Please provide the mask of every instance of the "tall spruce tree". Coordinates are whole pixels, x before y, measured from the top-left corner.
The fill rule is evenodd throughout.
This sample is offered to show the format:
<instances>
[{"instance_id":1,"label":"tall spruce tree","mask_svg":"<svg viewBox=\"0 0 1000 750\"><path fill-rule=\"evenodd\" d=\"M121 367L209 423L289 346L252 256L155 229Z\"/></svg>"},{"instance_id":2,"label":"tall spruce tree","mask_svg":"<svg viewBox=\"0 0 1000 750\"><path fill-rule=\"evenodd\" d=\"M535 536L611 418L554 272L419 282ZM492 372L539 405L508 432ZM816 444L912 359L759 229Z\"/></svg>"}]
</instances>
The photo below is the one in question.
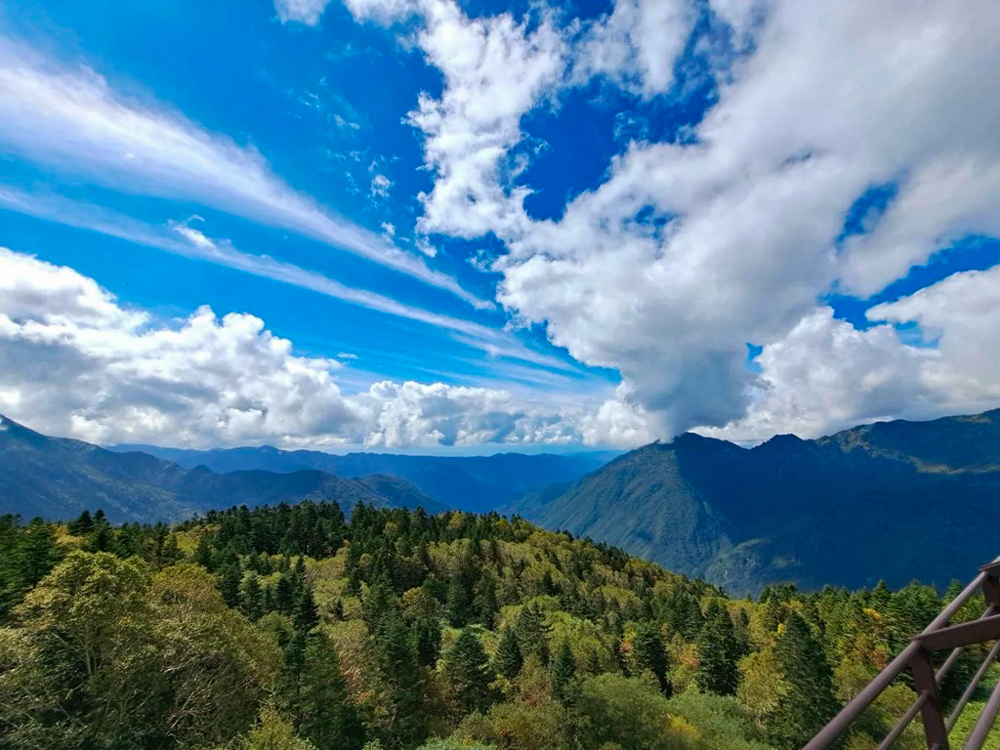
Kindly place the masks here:
<instances>
[{"instance_id":1,"label":"tall spruce tree","mask_svg":"<svg viewBox=\"0 0 1000 750\"><path fill-rule=\"evenodd\" d=\"M318 749L356 750L364 744L364 730L357 710L349 697L346 683L340 670L337 653L329 639L321 633L314 633L306 636L296 701L293 707L294 722L297 733L311 741Z\"/></svg>"},{"instance_id":2,"label":"tall spruce tree","mask_svg":"<svg viewBox=\"0 0 1000 750\"><path fill-rule=\"evenodd\" d=\"M551 678L553 693L559 699L565 701L571 694L571 684L576 675L577 667L576 659L568 641L563 640L553 661Z\"/></svg>"},{"instance_id":3,"label":"tall spruce tree","mask_svg":"<svg viewBox=\"0 0 1000 750\"><path fill-rule=\"evenodd\" d=\"M791 750L804 744L827 723L837 710L832 671L821 645L814 636L807 622L796 611L788 613L783 632L777 637L774 652L788 689L779 702L768 723L770 738L779 748Z\"/></svg>"},{"instance_id":4,"label":"tall spruce tree","mask_svg":"<svg viewBox=\"0 0 1000 750\"><path fill-rule=\"evenodd\" d=\"M516 634L512 628L508 627L503 630L501 637L494 659L496 671L508 679L515 679L523 664L523 658Z\"/></svg>"},{"instance_id":5,"label":"tall spruce tree","mask_svg":"<svg viewBox=\"0 0 1000 750\"><path fill-rule=\"evenodd\" d=\"M485 712L495 701L497 697L491 685L495 678L495 674L490 666L488 657L476 632L472 627L466 627L460 633L454 645L445 656L445 670L452 692L459 707L464 714L474 711Z\"/></svg>"},{"instance_id":6,"label":"tall spruce tree","mask_svg":"<svg viewBox=\"0 0 1000 750\"><path fill-rule=\"evenodd\" d=\"M705 618L697 643L698 665L695 677L700 690L721 695L735 695L738 679L737 662L740 656L739 644L736 638L732 621L728 612L717 600L713 600L706 609Z\"/></svg>"},{"instance_id":7,"label":"tall spruce tree","mask_svg":"<svg viewBox=\"0 0 1000 750\"><path fill-rule=\"evenodd\" d=\"M648 670L654 675L662 693L669 697L672 693L672 687L668 679L668 662L664 643L657 624L653 622L644 622L639 625L632 642L634 659L639 672Z\"/></svg>"}]
</instances>

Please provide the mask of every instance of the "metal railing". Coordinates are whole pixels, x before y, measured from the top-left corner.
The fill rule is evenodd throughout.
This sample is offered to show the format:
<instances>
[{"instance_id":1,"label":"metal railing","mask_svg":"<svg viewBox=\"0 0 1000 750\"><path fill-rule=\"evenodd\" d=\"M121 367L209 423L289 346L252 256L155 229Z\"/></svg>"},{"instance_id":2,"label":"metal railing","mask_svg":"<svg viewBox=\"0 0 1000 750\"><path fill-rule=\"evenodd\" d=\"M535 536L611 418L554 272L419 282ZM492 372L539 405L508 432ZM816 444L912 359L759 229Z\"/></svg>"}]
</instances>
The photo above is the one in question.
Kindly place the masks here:
<instances>
[{"instance_id":1,"label":"metal railing","mask_svg":"<svg viewBox=\"0 0 1000 750\"><path fill-rule=\"evenodd\" d=\"M879 750L888 750L917 715L921 715L928 750L951 750L948 736L979 686L984 675L1000 653L1000 556L991 563L982 567L978 576L918 635L853 699L806 745L803 750L824 750L830 747L883 692L889 685L907 669L911 670L916 698L905 713L878 746ZM940 687L945 677L969 645L997 641L950 713L946 718L940 696ZM981 750L1000 712L1000 682L997 682L964 746L964 750ZM980 588L984 595L987 607L980 619L953 625L948 623ZM932 659L934 652L952 650L940 668L935 672Z\"/></svg>"}]
</instances>

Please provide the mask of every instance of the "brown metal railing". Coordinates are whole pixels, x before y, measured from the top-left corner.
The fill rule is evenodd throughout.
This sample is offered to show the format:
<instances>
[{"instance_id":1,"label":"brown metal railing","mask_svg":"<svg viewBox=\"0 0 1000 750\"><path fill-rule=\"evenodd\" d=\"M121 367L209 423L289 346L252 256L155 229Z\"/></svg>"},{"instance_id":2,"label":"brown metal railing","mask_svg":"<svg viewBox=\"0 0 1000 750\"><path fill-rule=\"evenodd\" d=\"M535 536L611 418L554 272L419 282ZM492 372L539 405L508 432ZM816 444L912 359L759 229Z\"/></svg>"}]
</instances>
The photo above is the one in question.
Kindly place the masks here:
<instances>
[{"instance_id":1,"label":"brown metal railing","mask_svg":"<svg viewBox=\"0 0 1000 750\"><path fill-rule=\"evenodd\" d=\"M907 669L911 670L916 699L879 745L879 750L888 750L917 715L921 715L928 750L950 750L948 735L972 697L989 667L1000 654L1000 557L982 568L978 576L872 681L852 700L802 750L827 750L883 692L898 677ZM967 646L997 640L949 716L945 719L939 689L945 677ZM964 745L964 750L980 750L1000 713L1000 682L998 682ZM981 588L988 607L979 619L950 626L949 621ZM933 653L947 650L952 652L935 673L932 660Z\"/></svg>"}]
</instances>

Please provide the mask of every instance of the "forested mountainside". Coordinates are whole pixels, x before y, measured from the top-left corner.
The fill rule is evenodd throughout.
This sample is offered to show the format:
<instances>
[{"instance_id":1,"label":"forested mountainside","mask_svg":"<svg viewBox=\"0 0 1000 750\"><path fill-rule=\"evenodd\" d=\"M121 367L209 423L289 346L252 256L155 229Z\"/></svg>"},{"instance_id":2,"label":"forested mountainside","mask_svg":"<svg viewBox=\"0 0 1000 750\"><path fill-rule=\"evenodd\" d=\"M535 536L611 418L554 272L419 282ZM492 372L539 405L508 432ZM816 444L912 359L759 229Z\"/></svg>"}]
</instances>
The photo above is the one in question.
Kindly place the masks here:
<instances>
[{"instance_id":1,"label":"forested mountainside","mask_svg":"<svg viewBox=\"0 0 1000 750\"><path fill-rule=\"evenodd\" d=\"M137 452L116 453L79 440L47 437L0 415L0 513L52 519L73 517L86 508L102 508L112 521L145 521L178 520L211 508L223 508L238 503L254 506L265 503L335 500L348 510L360 501L375 506L423 507L431 511L444 510L438 502L404 480L395 477L371 476L358 480L342 479L322 471L308 470L285 473L242 471L217 474L202 466L188 471L177 464Z\"/></svg>"},{"instance_id":2,"label":"forested mountainside","mask_svg":"<svg viewBox=\"0 0 1000 750\"><path fill-rule=\"evenodd\" d=\"M219 473L250 470L262 470L278 473L306 470L319 470L346 478L376 474L400 476L441 503L444 507L472 512L489 512L552 484L573 482L616 457L618 452L600 451L565 455L504 453L490 456L421 456L374 453L354 453L339 455L309 450L284 451L269 446L206 450L175 449L144 445L123 445L110 448L116 451L140 451L191 469L201 465Z\"/></svg>"},{"instance_id":3,"label":"forested mountainside","mask_svg":"<svg viewBox=\"0 0 1000 750\"><path fill-rule=\"evenodd\" d=\"M955 577L964 577L999 553L991 531L1000 521L1000 409L973 416L952 417L926 422L895 421L854 428L820 440L802 440L791 435L778 436L750 450L722 441L686 433L668 444L653 444L626 454L567 488L531 494L505 508L549 529L563 529L614 544L679 572L699 576L736 594L755 593L769 583L792 581L807 589L831 583L855 587L873 585L880 577L897 586L914 578L942 584Z\"/></svg>"},{"instance_id":4,"label":"forested mountainside","mask_svg":"<svg viewBox=\"0 0 1000 750\"><path fill-rule=\"evenodd\" d=\"M799 747L942 607L935 589L914 583L894 592L882 585L852 592L837 587L806 594L789 585L766 588L758 601L730 599L711 585L672 573L609 546L541 530L522 520L452 512L439 514L357 505L348 521L337 504L309 502L211 512L174 526L110 525L102 513L85 513L68 524L0 520L0 746L14 750L89 748L203 748L261 750L410 750L789 750ZM903 682L891 686L847 741L849 750L869 749L914 697ZM949 702L983 656L978 645L963 656L942 688ZM924 746L918 729L912 726L895 747L907 750ZM984 602L972 600L956 619L977 618ZM970 726L960 725L951 738L959 742Z\"/></svg>"}]
</instances>

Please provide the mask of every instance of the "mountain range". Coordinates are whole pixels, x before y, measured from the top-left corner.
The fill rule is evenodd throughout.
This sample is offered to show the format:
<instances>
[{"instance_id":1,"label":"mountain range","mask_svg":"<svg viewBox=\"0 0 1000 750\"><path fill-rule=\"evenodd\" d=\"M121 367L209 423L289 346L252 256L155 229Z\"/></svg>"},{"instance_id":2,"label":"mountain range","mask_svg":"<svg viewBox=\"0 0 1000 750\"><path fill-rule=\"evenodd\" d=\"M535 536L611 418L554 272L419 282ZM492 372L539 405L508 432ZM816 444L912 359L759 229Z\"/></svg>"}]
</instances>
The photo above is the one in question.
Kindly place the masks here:
<instances>
[{"instance_id":1,"label":"mountain range","mask_svg":"<svg viewBox=\"0 0 1000 750\"><path fill-rule=\"evenodd\" d=\"M1000 409L973 416L950 417L926 422L891 421L858 427L812 441L783 434L751 449L693 434L684 434L667 444L655 443L626 454L575 483L529 494L502 509L552 529L562 529L613 544L679 572L700 577L735 594L752 594L768 583L791 581L810 589L830 582L856 588L883 580L898 586L914 578L945 585L951 578L964 578L1000 553L996 530L1000 524Z\"/></svg>"},{"instance_id":2,"label":"mountain range","mask_svg":"<svg viewBox=\"0 0 1000 750\"><path fill-rule=\"evenodd\" d=\"M1000 409L980 414L922 422L892 421L857 427L811 441L783 434L751 449L688 432L669 443L655 443L607 460L610 454L544 455L501 454L485 457L447 457L357 453L339 456L313 451L284 451L269 447L200 451L120 445L110 450L76 440L47 437L0 416L0 512L63 519L100 506L114 520L172 520L215 507L334 499L348 512L359 500L375 506L423 507L431 513L448 508L519 515L539 525L610 543L680 573L702 578L736 595L753 594L769 583L792 581L807 589L830 583L854 587L872 585L882 578L894 587L915 579L941 584L963 577L1000 553L994 531L1000 524Z\"/></svg>"},{"instance_id":3,"label":"mountain range","mask_svg":"<svg viewBox=\"0 0 1000 750\"><path fill-rule=\"evenodd\" d=\"M347 480L319 470L302 470L285 473L251 470L216 473L202 465L188 470L176 463L141 452L115 452L75 439L47 437L0 415L0 514L18 514L25 518L70 519L85 509L102 509L113 522L139 521L150 522L177 520L205 510L243 504L250 506L287 502L336 500L347 513L360 501L378 507L422 507L432 513L444 510L444 506L410 483L396 476L376 475Z\"/></svg>"},{"instance_id":4,"label":"mountain range","mask_svg":"<svg viewBox=\"0 0 1000 750\"><path fill-rule=\"evenodd\" d=\"M601 467L620 453L610 451L577 453L565 455L509 453L470 457L404 455L373 453L353 453L338 455L312 450L285 451L269 446L206 450L175 449L146 445L121 445L110 448L115 451L142 452L173 462L187 469L203 466L220 473L255 470L283 473L305 470L317 470L343 477L362 477L375 474L396 476L406 480L447 507L472 512L489 512L513 502L522 496L550 485L572 482Z\"/></svg>"}]
</instances>

